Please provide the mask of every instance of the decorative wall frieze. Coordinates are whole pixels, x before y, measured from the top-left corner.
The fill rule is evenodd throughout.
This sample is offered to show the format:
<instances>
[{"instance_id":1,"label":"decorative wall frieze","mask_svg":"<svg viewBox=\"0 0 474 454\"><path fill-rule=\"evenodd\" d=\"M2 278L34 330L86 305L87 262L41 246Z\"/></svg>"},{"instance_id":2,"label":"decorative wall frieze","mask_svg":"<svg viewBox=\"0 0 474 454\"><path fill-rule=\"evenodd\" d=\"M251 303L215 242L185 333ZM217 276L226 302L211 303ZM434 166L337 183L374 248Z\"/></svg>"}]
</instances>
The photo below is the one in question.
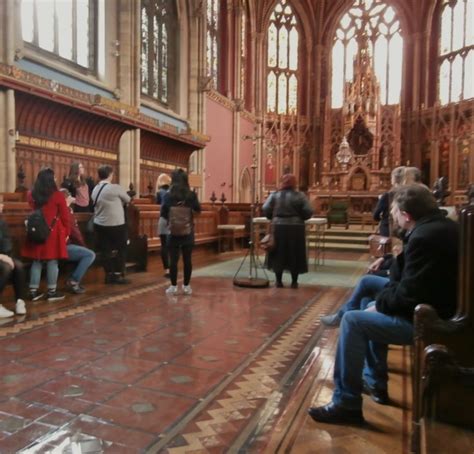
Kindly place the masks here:
<instances>
[{"instance_id":1,"label":"decorative wall frieze","mask_svg":"<svg viewBox=\"0 0 474 454\"><path fill-rule=\"evenodd\" d=\"M240 113L241 117L251 122L256 122L257 120L256 116L252 113L246 110L242 110Z\"/></svg>"},{"instance_id":2,"label":"decorative wall frieze","mask_svg":"<svg viewBox=\"0 0 474 454\"><path fill-rule=\"evenodd\" d=\"M207 92L207 96L208 98L225 107L230 110L234 111L236 109L234 101L231 100L218 92L214 90L211 90Z\"/></svg>"},{"instance_id":3,"label":"decorative wall frieze","mask_svg":"<svg viewBox=\"0 0 474 454\"><path fill-rule=\"evenodd\" d=\"M171 171L176 169L178 167L174 164L164 163L159 161L155 161L147 159L140 159L140 164L145 166L162 169L171 170Z\"/></svg>"},{"instance_id":4,"label":"decorative wall frieze","mask_svg":"<svg viewBox=\"0 0 474 454\"><path fill-rule=\"evenodd\" d=\"M96 94L89 94L61 84L55 80L45 78L23 70L15 66L0 63L0 85L5 85L11 88L31 93L33 88L40 90L42 95L46 95L53 99L60 95L63 100L72 104L81 103L83 108L88 106L94 114L111 118L110 114L116 114L115 120L135 126L139 128L148 129L157 134L162 134L180 142L184 142L203 149L207 140L202 140L206 136L193 132L186 132L186 137L182 136L176 126L157 120L139 112L139 108L125 103Z\"/></svg>"},{"instance_id":5,"label":"decorative wall frieze","mask_svg":"<svg viewBox=\"0 0 474 454\"><path fill-rule=\"evenodd\" d=\"M33 147L78 155L87 156L114 161L118 161L118 155L116 154L93 148L75 145L62 142L29 136L20 135L17 141L17 146L25 145Z\"/></svg>"}]
</instances>

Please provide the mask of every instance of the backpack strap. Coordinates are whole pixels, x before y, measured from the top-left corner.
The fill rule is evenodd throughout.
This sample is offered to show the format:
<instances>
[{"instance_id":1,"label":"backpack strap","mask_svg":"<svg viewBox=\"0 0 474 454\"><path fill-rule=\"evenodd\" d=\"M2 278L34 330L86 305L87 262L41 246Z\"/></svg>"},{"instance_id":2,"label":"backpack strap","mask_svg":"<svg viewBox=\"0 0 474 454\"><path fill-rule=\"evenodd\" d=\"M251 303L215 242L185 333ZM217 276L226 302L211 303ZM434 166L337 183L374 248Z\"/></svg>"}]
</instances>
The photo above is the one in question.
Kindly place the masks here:
<instances>
[{"instance_id":1,"label":"backpack strap","mask_svg":"<svg viewBox=\"0 0 474 454\"><path fill-rule=\"evenodd\" d=\"M105 183L100 189L98 192L97 196L94 202L93 203L93 207L92 205L93 209L94 209L98 201L100 195L102 191L105 187L106 185L107 187L108 183Z\"/></svg>"}]
</instances>

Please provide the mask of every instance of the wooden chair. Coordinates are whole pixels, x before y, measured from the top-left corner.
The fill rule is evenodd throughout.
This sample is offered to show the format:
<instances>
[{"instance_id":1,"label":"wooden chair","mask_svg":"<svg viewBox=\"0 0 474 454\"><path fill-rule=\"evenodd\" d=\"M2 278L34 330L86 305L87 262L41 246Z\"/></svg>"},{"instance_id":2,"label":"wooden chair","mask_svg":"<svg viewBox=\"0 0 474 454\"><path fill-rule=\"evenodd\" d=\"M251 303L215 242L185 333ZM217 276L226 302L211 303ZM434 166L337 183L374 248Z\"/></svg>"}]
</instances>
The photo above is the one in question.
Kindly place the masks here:
<instances>
[{"instance_id":1,"label":"wooden chair","mask_svg":"<svg viewBox=\"0 0 474 454\"><path fill-rule=\"evenodd\" d=\"M443 320L438 317L434 309L428 305L418 305L415 311L414 328L413 399L412 432L412 451L417 453L424 452L429 443L430 432L428 428L433 426L433 420L452 426L474 427L474 353L474 211L474 206L470 205L462 210L460 216L461 237L460 242L460 273L458 297L458 307L456 315L451 320Z\"/></svg>"}]
</instances>

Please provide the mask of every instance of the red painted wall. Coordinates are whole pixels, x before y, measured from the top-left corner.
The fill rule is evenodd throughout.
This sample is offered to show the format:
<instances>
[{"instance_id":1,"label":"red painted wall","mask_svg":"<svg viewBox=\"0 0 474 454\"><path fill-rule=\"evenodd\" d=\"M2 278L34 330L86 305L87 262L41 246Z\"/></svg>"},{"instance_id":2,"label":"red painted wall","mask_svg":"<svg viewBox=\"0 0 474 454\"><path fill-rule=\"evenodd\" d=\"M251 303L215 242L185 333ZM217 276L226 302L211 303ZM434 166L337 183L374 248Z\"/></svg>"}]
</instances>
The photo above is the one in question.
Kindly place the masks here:
<instances>
[{"instance_id":1,"label":"red painted wall","mask_svg":"<svg viewBox=\"0 0 474 454\"><path fill-rule=\"evenodd\" d=\"M240 118L240 145L239 143L240 151L240 160L239 177L246 166L250 171L250 167L252 164L252 158L254 151L254 146L252 140L242 140L242 136L255 136L254 127L254 123L241 115Z\"/></svg>"},{"instance_id":2,"label":"red painted wall","mask_svg":"<svg viewBox=\"0 0 474 454\"><path fill-rule=\"evenodd\" d=\"M208 202L213 190L219 199L224 192L228 202L232 202L232 159L233 111L209 98L207 100L207 129L206 134L211 137L211 141L207 144L204 159L204 168L205 200L202 202Z\"/></svg>"}]
</instances>

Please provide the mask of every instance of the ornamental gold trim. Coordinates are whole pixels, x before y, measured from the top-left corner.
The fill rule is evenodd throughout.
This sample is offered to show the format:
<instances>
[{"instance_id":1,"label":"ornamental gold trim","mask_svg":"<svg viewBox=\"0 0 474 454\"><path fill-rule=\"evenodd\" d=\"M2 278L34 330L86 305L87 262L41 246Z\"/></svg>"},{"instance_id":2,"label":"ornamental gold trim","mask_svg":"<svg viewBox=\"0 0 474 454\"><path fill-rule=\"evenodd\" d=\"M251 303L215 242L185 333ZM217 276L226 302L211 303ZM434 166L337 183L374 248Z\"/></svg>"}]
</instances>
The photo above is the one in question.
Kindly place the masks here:
<instances>
[{"instance_id":1,"label":"ornamental gold trim","mask_svg":"<svg viewBox=\"0 0 474 454\"><path fill-rule=\"evenodd\" d=\"M178 168L179 166L172 164L165 163L157 161L155 161L144 159L140 159L140 164L142 164L151 167L163 169L174 170Z\"/></svg>"},{"instance_id":2,"label":"ornamental gold trim","mask_svg":"<svg viewBox=\"0 0 474 454\"><path fill-rule=\"evenodd\" d=\"M17 145L23 145L35 147L50 150L91 157L113 161L118 161L118 155L113 153L93 148L70 144L58 141L54 141L35 137L20 135L17 141Z\"/></svg>"}]
</instances>

